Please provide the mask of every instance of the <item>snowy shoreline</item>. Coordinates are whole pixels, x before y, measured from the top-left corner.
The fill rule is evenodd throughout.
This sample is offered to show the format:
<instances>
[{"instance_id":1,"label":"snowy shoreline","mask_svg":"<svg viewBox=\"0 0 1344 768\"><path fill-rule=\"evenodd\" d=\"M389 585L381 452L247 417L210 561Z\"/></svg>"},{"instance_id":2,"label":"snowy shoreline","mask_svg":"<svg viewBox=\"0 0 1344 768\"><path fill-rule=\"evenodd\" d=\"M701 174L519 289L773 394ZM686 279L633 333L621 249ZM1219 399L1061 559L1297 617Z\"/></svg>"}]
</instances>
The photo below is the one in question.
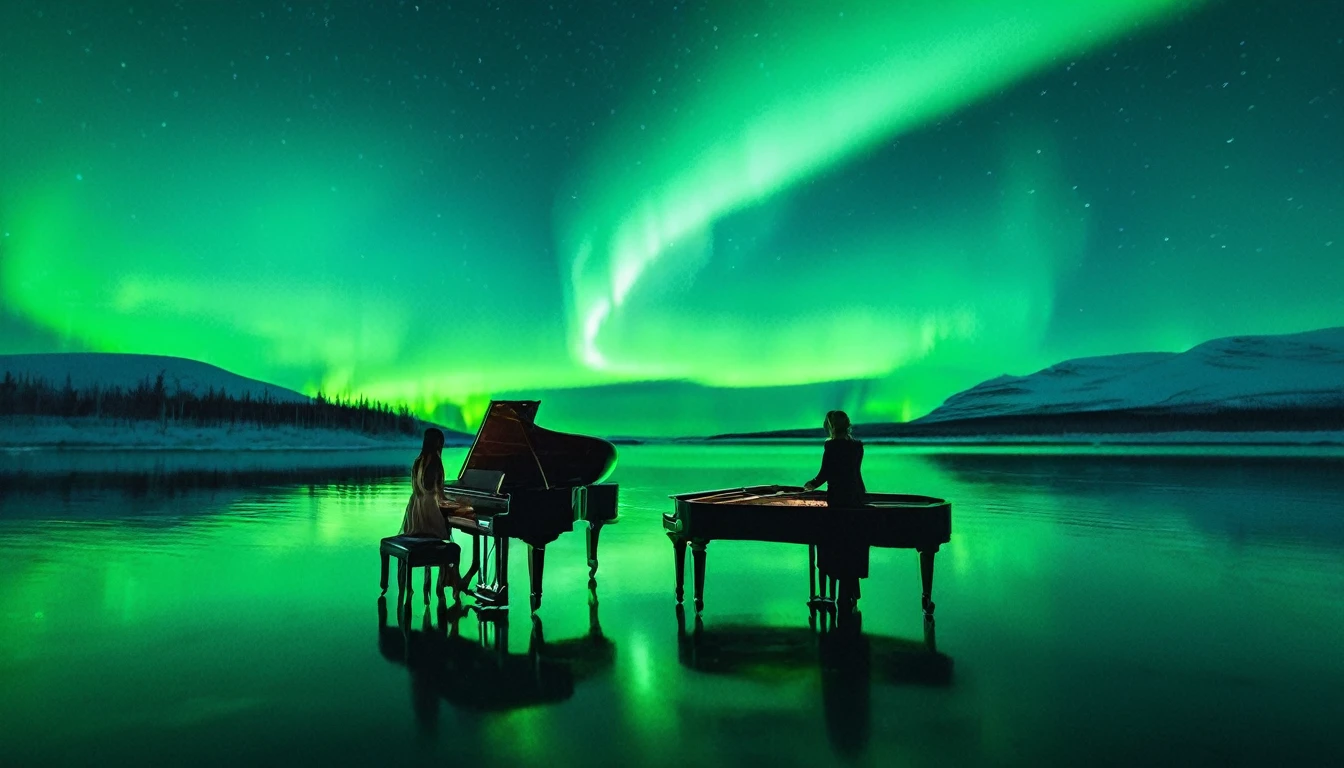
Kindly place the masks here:
<instances>
[{"instance_id":1,"label":"snowy shoreline","mask_svg":"<svg viewBox=\"0 0 1344 768\"><path fill-rule=\"evenodd\" d=\"M419 451L420 437L395 433L369 434L344 430L251 424L200 426L142 421L114 421L109 419L12 416L0 418L0 451L7 454L60 451L148 453L152 452L229 453L269 452L308 453L395 450ZM910 436L892 435L866 435L859 438L870 445L971 446L1055 445L1060 446L1268 446L1344 446L1344 430L1284 430L1210 431L1186 430L1166 432L1103 432ZM811 444L822 437L764 433L758 436L748 435L666 438L631 438L617 442L640 444ZM466 447L470 440L449 440L447 447Z\"/></svg>"},{"instance_id":2,"label":"snowy shoreline","mask_svg":"<svg viewBox=\"0 0 1344 768\"><path fill-rule=\"evenodd\" d=\"M0 418L0 450L6 453L61 450L96 451L289 452L336 451L359 451L383 449L419 450L420 437L394 433L370 434L340 430L247 424L208 426L169 423L165 426L155 422L78 418L12 416Z\"/></svg>"},{"instance_id":3,"label":"snowy shoreline","mask_svg":"<svg viewBox=\"0 0 1344 768\"><path fill-rule=\"evenodd\" d=\"M868 445L975 447L1054 446L1066 448L1109 447L1152 447L1156 448L1185 446L1198 447L1344 447L1344 431L1216 432L1183 431L1163 433L1125 433L951 436L929 437L865 436L859 438ZM748 436L709 438L707 442L729 444L818 444L824 437Z\"/></svg>"}]
</instances>

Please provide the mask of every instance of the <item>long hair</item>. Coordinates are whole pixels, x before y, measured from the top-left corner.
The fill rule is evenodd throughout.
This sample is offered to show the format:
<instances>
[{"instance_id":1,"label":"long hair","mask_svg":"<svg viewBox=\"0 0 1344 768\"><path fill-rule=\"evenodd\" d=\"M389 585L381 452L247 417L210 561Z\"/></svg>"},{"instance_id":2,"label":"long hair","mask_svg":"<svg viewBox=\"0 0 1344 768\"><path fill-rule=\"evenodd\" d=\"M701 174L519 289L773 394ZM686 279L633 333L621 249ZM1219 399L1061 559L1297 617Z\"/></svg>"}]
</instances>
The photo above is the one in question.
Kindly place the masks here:
<instances>
[{"instance_id":1,"label":"long hair","mask_svg":"<svg viewBox=\"0 0 1344 768\"><path fill-rule=\"evenodd\" d=\"M852 427L851 422L847 414L841 410L832 410L827 413L825 420L825 426L832 438L841 439L851 439L851 433Z\"/></svg>"},{"instance_id":2,"label":"long hair","mask_svg":"<svg viewBox=\"0 0 1344 768\"><path fill-rule=\"evenodd\" d=\"M425 430L421 451L413 465L413 481L417 470L420 470L419 475L427 480L432 479L440 483L444 475L444 470L440 453L445 443L445 437L443 432L436 428L430 427Z\"/></svg>"}]
</instances>

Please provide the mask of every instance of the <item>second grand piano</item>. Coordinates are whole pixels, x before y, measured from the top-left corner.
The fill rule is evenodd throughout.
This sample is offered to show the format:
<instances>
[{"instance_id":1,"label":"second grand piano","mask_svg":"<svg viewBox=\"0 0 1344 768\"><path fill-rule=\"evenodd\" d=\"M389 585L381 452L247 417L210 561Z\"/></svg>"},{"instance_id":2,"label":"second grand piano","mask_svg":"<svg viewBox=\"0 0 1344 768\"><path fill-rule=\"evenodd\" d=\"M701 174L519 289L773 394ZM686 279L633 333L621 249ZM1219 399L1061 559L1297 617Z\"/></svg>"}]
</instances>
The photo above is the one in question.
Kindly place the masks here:
<instances>
[{"instance_id":1,"label":"second grand piano","mask_svg":"<svg viewBox=\"0 0 1344 768\"><path fill-rule=\"evenodd\" d=\"M663 515L663 526L673 544L677 603L681 605L684 593L684 566L687 543L692 548L696 612L703 610L706 547L711 540L740 540L806 544L809 548L810 605L825 602L826 579L821 579L822 593L817 594L817 547L847 541L864 546L916 549L919 553L924 616L933 616L932 590L934 555L951 537L951 505L943 499L919 495L867 493L862 505L847 507L829 506L825 492L773 485L709 491L674 495L675 513Z\"/></svg>"},{"instance_id":2,"label":"second grand piano","mask_svg":"<svg viewBox=\"0 0 1344 768\"><path fill-rule=\"evenodd\" d=\"M600 526L616 518L618 485L603 482L615 467L617 450L610 442L598 438L551 431L534 424L539 401L491 401L457 479L446 484L445 497L467 503L475 510L470 517L447 516L448 526L473 535L473 562L463 579L465 585L477 576L477 587L470 592L482 608L506 608L508 604L508 539L518 538L528 545L531 609L536 612L541 602L545 546L579 523L587 523L587 554L590 588L595 586Z\"/></svg>"}]
</instances>

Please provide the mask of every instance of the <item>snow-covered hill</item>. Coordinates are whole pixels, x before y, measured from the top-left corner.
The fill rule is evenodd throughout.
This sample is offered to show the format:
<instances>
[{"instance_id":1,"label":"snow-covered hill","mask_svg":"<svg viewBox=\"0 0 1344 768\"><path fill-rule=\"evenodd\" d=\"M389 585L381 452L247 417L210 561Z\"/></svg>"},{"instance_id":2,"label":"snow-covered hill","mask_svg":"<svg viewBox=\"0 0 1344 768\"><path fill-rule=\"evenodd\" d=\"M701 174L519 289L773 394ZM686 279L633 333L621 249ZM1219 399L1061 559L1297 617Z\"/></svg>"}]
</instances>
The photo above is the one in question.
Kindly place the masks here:
<instances>
[{"instance_id":1,"label":"snow-covered hill","mask_svg":"<svg viewBox=\"0 0 1344 768\"><path fill-rule=\"evenodd\" d=\"M7 452L48 448L111 449L287 451L416 447L419 443L418 434L407 435L396 431L366 432L361 429L320 426L319 422L293 423L257 423L252 419L203 421L174 418L172 410L156 410L156 417L100 414L0 413L0 472L5 468ZM165 394L171 399L182 393L202 397L212 390L240 401L246 394L253 401L265 399L282 403L312 403L311 398L295 391L228 372L213 365L178 357L104 353L64 353L56 354L0 355L0 380L7 374L19 379L43 381L59 390L68 382L85 398L95 388L105 393L116 387L127 393L163 375ZM473 436L444 429L449 445L469 444ZM431 424L420 422L417 430Z\"/></svg>"},{"instance_id":2,"label":"snow-covered hill","mask_svg":"<svg viewBox=\"0 0 1344 768\"><path fill-rule=\"evenodd\" d=\"M855 425L854 435L865 440L942 443L1051 443L1344 444L1344 327L1287 335L1230 337L1207 342L1182 353L1136 353L1068 360L1027 376L1000 376L949 397L942 406L926 416L908 423L871 423ZM822 431L815 429L722 435L717 439L818 439Z\"/></svg>"},{"instance_id":3,"label":"snow-covered hill","mask_svg":"<svg viewBox=\"0 0 1344 768\"><path fill-rule=\"evenodd\" d=\"M268 395L270 399L282 402L307 402L310 398L298 392L234 374L212 365L184 358L154 355L107 353L55 353L51 354L0 355L0 378L7 372L18 378L42 379L58 387L64 386L68 377L74 389L83 390L97 386L105 389L115 387L130 391L146 380L151 383L163 372L166 391L171 394L180 391L204 396L211 388L240 398L248 392L254 400Z\"/></svg>"},{"instance_id":4,"label":"snow-covered hill","mask_svg":"<svg viewBox=\"0 0 1344 768\"><path fill-rule=\"evenodd\" d=\"M911 424L933 426L938 423L991 418L1013 418L1116 411L1181 414L1242 411L1344 409L1344 327L1288 335L1231 337L1209 341L1182 353L1141 353L1068 360L1027 376L1000 376L953 396L933 412Z\"/></svg>"}]
</instances>

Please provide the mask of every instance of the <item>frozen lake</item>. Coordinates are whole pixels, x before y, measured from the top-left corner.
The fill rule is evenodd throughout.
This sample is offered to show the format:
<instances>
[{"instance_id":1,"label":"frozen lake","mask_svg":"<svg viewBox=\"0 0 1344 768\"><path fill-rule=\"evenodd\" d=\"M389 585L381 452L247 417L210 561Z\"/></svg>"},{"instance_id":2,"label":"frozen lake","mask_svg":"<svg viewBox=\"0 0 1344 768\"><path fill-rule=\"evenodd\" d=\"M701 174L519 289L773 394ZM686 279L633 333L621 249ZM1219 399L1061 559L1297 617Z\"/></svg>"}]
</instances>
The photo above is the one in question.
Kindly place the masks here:
<instances>
[{"instance_id":1,"label":"frozen lake","mask_svg":"<svg viewBox=\"0 0 1344 768\"><path fill-rule=\"evenodd\" d=\"M762 483L799 484L815 472L820 446L621 446L619 523L603 529L597 606L589 606L582 533L566 533L548 549L540 653L525 606L526 548L513 547L514 607L505 632L417 597L408 623L379 613L377 540L396 531L408 491L409 453L369 453L356 460L308 457L282 472L283 459L223 455L9 454L0 458L0 723L0 763L155 763L488 761L549 764L825 764L1344 763L1344 653L1344 456L1210 455L1188 450L1147 457L1132 451L942 452L870 445L864 471L870 490L936 495L953 502L953 537L936 558L936 631L926 634L919 606L918 556L907 550L875 550L862 602L862 635L819 634L807 622L805 548L721 541L710 544L703 631L681 634L674 607L671 547L659 525L670 493ZM507 656L481 647L481 634L504 637ZM463 450L448 449L444 464L454 470Z\"/></svg>"}]
</instances>

